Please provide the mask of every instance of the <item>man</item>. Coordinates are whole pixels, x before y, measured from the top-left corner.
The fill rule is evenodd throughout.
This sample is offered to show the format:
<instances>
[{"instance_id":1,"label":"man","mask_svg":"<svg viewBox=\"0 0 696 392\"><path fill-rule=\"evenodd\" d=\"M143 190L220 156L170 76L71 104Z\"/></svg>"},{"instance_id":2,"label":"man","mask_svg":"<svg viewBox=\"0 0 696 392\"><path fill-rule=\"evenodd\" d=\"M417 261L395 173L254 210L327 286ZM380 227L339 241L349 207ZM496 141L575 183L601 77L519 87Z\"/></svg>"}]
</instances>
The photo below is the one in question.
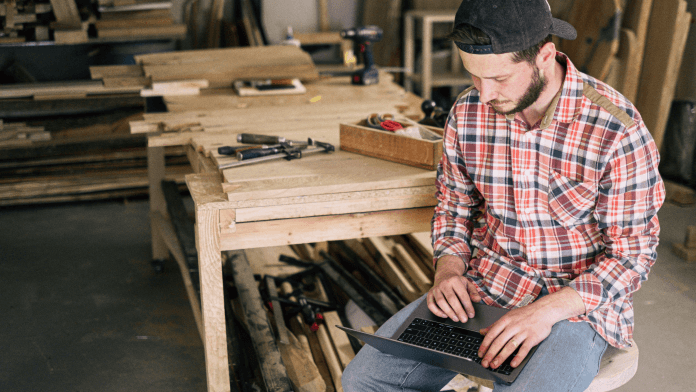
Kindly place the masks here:
<instances>
[{"instance_id":1,"label":"man","mask_svg":"<svg viewBox=\"0 0 696 392\"><path fill-rule=\"evenodd\" d=\"M664 200L664 189L658 170L658 151L636 108L611 87L578 71L566 56L557 52L548 35L574 40L576 32L569 24L553 18L546 0L464 0L456 15L452 37L458 48L464 66L471 74L475 85L462 93L452 108L444 133L444 154L438 170L437 187L438 204L431 224L436 267L434 285L427 295L404 308L381 327L377 334L389 337L423 299L435 315L463 322L474 316L472 301L514 310L480 333L486 335L479 352L484 367L495 368L519 348L510 365L517 366L533 346L539 347L511 387L496 384L495 391L584 391L596 375L606 344L621 348L632 344L633 317L632 296L646 278L656 258L659 229L657 212ZM447 370L384 354L366 345L346 369L343 380L345 391L439 391L455 374Z\"/></svg>"}]
</instances>

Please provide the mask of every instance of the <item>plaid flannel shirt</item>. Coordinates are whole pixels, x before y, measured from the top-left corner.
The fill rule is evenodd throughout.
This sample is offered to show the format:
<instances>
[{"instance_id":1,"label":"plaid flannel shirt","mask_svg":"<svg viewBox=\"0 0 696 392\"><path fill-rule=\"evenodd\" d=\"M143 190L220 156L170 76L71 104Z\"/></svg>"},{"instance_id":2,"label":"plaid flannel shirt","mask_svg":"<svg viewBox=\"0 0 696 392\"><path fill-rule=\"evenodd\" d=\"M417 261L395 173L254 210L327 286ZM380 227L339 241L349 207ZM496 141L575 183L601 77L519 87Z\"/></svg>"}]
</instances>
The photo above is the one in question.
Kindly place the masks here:
<instances>
[{"instance_id":1,"label":"plaid flannel shirt","mask_svg":"<svg viewBox=\"0 0 696 392\"><path fill-rule=\"evenodd\" d=\"M463 93L452 108L445 128L443 153L436 182L438 202L432 221L432 235L435 259L447 254L460 256L467 265L466 277L477 287L485 303L506 308L523 306L534 300L545 285L551 294L566 286L574 288L585 303L586 313L569 321L587 321L612 346L625 347L631 344L634 321L632 299L655 262L659 231L657 213L665 198L664 186L658 171L659 153L635 106L611 87L578 71L566 56L559 52L557 60L566 65L566 75L562 88L539 123L531 128L513 115L500 115L479 101L478 91L472 88Z\"/></svg>"}]
</instances>

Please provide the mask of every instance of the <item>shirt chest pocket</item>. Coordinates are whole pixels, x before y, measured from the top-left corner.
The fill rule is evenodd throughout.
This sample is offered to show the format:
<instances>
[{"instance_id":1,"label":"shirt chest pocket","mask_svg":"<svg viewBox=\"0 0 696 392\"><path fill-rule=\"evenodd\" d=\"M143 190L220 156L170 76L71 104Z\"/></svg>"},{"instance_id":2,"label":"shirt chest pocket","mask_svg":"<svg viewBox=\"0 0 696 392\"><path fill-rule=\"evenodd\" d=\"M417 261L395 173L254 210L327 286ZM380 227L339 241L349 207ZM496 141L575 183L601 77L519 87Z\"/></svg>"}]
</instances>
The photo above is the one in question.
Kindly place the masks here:
<instances>
[{"instance_id":1,"label":"shirt chest pocket","mask_svg":"<svg viewBox=\"0 0 696 392\"><path fill-rule=\"evenodd\" d=\"M548 194L549 212L552 218L564 228L569 229L582 224L593 223L594 219L592 215L598 193L598 188L596 183L592 182L579 182L560 175L555 170L549 170L549 189Z\"/></svg>"}]
</instances>

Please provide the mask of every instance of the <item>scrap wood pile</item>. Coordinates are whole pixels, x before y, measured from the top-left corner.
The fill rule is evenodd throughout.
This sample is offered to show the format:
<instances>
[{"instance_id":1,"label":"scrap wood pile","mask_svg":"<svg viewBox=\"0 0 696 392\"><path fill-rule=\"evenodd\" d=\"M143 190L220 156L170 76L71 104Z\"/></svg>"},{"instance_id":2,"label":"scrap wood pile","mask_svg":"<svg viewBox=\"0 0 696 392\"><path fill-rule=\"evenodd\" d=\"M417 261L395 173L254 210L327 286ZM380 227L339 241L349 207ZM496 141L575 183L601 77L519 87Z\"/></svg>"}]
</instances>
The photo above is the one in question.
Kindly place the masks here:
<instances>
[{"instance_id":1,"label":"scrap wood pile","mask_svg":"<svg viewBox=\"0 0 696 392\"><path fill-rule=\"evenodd\" d=\"M0 133L0 206L5 206L128 197L147 195L148 188L146 139L142 136L129 134L128 122L142 117L142 112L128 110L109 115L81 116L79 121L64 118L26 122L3 121ZM183 185L183 176L192 172L181 147L171 147L166 153L168 167L167 176Z\"/></svg>"},{"instance_id":2,"label":"scrap wood pile","mask_svg":"<svg viewBox=\"0 0 696 392\"><path fill-rule=\"evenodd\" d=\"M103 0L83 2L72 0L53 0L47 1L9 0L0 5L0 20L2 28L0 32L0 43L20 43L30 41L53 41L58 44L71 44L93 42L158 39L180 39L186 36L186 25L174 23L171 12L172 2L151 0Z\"/></svg>"},{"instance_id":3,"label":"scrap wood pile","mask_svg":"<svg viewBox=\"0 0 696 392\"><path fill-rule=\"evenodd\" d=\"M240 383L241 390L255 383L266 385L287 382L302 391L341 391L341 377L343 370L361 347L361 343L349 337L334 325L342 325L372 333L392 315L408 303L424 294L430 287L433 275L432 252L429 233L417 233L401 236L379 237L244 250L246 261L232 254L225 262L228 286L228 328L230 360L234 382ZM249 353L255 354L260 372L248 358ZM274 365L270 359L276 356L282 358L282 366Z\"/></svg>"},{"instance_id":4,"label":"scrap wood pile","mask_svg":"<svg viewBox=\"0 0 696 392\"><path fill-rule=\"evenodd\" d=\"M682 61L692 17L687 10L687 0L667 0L663 1L645 0L584 0L572 2L571 8L553 7L555 16L569 21L577 30L579 36L574 41L561 41L560 50L567 54L580 70L610 84L635 104L659 148L661 147Z\"/></svg>"}]
</instances>

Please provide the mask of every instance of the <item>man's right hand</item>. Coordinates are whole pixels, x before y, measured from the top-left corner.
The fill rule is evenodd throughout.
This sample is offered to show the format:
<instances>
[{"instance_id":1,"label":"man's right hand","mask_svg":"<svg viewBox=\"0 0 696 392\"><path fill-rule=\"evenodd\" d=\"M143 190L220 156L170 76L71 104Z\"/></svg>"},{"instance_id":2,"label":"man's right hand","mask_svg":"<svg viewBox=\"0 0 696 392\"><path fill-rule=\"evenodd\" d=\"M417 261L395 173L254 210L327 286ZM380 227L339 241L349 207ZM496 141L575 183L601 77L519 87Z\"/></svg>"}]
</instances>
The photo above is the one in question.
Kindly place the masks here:
<instances>
[{"instance_id":1,"label":"man's right hand","mask_svg":"<svg viewBox=\"0 0 696 392\"><path fill-rule=\"evenodd\" d=\"M428 307L433 314L443 318L449 318L456 322L460 321L465 322L475 315L472 301L480 303L481 299L474 285L473 287L464 276L466 266L462 259L456 256L450 255L446 255L438 259L437 266L434 278L434 286L428 291L427 298Z\"/></svg>"}]
</instances>

